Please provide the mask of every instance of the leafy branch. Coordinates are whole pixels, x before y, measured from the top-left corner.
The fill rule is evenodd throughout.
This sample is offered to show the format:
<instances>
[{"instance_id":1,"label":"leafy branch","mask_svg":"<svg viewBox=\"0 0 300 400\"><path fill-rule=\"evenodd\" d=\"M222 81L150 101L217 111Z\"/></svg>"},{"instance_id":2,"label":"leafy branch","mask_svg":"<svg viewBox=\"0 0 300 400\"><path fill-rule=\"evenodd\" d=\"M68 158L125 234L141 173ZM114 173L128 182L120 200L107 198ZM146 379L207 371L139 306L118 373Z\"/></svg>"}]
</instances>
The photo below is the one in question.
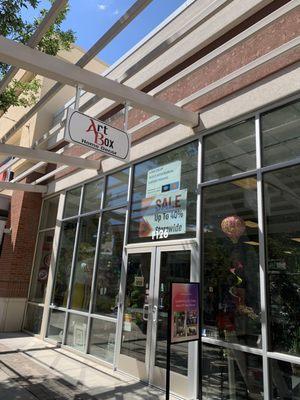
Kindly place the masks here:
<instances>
[{"instance_id":1,"label":"leafy branch","mask_svg":"<svg viewBox=\"0 0 300 400\"><path fill-rule=\"evenodd\" d=\"M30 9L28 8L37 9L39 5L39 0L0 0L0 34L15 41L25 44L33 34L43 19L46 15L48 11L44 8L39 11L39 15L29 22L21 18L23 8ZM20 81L14 80L9 84L7 88L0 96L0 109L4 114L10 106L19 106L28 107L36 103L41 83L35 78L31 78L33 79ZM59 13L54 24L52 24L47 32L43 36L37 47L41 51L54 56L61 50L70 50L72 44L75 40L75 36L73 30L68 30L64 31L61 26L67 15L69 8L67 7ZM0 78L1 80L8 71L10 66L4 63L0 63ZM52 4L55 0L49 0Z\"/></svg>"}]
</instances>

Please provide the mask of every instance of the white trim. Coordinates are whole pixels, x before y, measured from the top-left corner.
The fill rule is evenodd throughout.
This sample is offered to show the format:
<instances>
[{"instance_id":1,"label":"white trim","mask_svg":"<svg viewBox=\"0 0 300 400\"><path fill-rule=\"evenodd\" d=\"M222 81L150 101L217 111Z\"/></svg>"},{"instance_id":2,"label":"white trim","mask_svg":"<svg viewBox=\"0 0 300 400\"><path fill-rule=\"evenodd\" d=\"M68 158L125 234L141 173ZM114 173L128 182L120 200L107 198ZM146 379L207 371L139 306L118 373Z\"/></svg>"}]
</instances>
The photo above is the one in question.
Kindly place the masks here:
<instances>
[{"instance_id":1,"label":"white trim","mask_svg":"<svg viewBox=\"0 0 300 400\"><path fill-rule=\"evenodd\" d=\"M24 69L71 86L81 85L84 90L100 96L104 96L118 102L130 101L135 106L155 115L159 115L163 118L169 119L189 126L198 126L198 114L178 107L171 103L153 97L145 93L102 76L44 53L0 36L0 55L1 61L10 64L20 67ZM1 140L6 140L7 133Z\"/></svg>"},{"instance_id":2,"label":"white trim","mask_svg":"<svg viewBox=\"0 0 300 400\"><path fill-rule=\"evenodd\" d=\"M28 192L43 193L43 194L47 193L47 186L43 185L34 185L21 183L1 182L0 183L0 190L14 190Z\"/></svg>"},{"instance_id":3,"label":"white trim","mask_svg":"<svg viewBox=\"0 0 300 400\"><path fill-rule=\"evenodd\" d=\"M300 0L291 0L291 1L270 14L237 35L199 60L194 63L170 78L148 93L152 95L157 94L161 92L172 85L193 72L197 69L224 53L233 47L239 44L248 39L262 29L265 28L273 22L286 14L291 11L295 8L300 5Z\"/></svg>"},{"instance_id":4,"label":"white trim","mask_svg":"<svg viewBox=\"0 0 300 400\"><path fill-rule=\"evenodd\" d=\"M265 54L240 68L205 87L196 92L182 100L176 103L179 107L187 104L197 99L230 82L239 77L240 77L248 72L253 70L265 64L270 61L275 59L296 48L300 45L300 37L296 37L288 42Z\"/></svg>"},{"instance_id":5,"label":"white trim","mask_svg":"<svg viewBox=\"0 0 300 400\"><path fill-rule=\"evenodd\" d=\"M81 158L68 156L67 155L59 154L45 150L37 149L33 149L25 147L6 144L0 143L0 153L4 154L13 155L26 159L35 160L52 163L59 164L63 164L76 167L76 168L89 169L94 169L98 170L100 167L100 162L95 160L85 160Z\"/></svg>"}]
</instances>

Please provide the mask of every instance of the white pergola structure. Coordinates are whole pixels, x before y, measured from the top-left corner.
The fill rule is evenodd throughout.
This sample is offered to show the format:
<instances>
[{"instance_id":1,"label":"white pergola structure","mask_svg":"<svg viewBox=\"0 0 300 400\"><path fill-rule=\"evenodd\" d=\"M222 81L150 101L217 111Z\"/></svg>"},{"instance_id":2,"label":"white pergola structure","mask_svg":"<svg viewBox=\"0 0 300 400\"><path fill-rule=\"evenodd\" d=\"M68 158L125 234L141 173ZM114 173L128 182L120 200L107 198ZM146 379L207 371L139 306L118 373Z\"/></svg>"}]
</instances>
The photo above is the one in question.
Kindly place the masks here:
<instances>
[{"instance_id":1,"label":"white pergola structure","mask_svg":"<svg viewBox=\"0 0 300 400\"><path fill-rule=\"evenodd\" d=\"M178 106L159 99L143 92L94 73L83 69L99 52L103 48L133 20L152 0L137 0L129 10L107 31L75 65L69 63L34 49L43 35L54 21L58 13L66 6L67 0L56 0L34 34L25 46L0 36L0 61L12 66L7 74L0 83L0 93L4 91L20 68L51 79L57 82L41 100L34 106L2 137L0 145L0 153L16 157L0 167L0 173L9 168L21 159L35 160L39 162L9 182L0 182L0 189L6 189L28 191L43 193L47 193L47 186L38 184L58 172L70 166L83 169L100 170L100 161L85 159L95 152L91 151L80 157L74 157L63 155L64 148L54 152L33 148L28 148L4 143L17 131L44 105L65 85L75 86L100 97L104 97L120 103L128 103L153 115L192 127L198 126L198 114L184 109ZM31 184L17 183L21 180L47 163L62 165Z\"/></svg>"},{"instance_id":2,"label":"white pergola structure","mask_svg":"<svg viewBox=\"0 0 300 400\"><path fill-rule=\"evenodd\" d=\"M73 65L35 50L34 48L51 22L55 20L56 14L65 6L66 0L56 0L46 17L41 23L33 38L25 46L0 37L0 61L10 64L14 66L0 84L0 92L5 89L17 68L22 68L53 79L58 82L1 138L2 145L0 152L16 156L0 168L0 173L9 168L21 159L30 159L38 162L8 182L0 182L0 189L6 189L38 191L46 194L47 186L41 184L53 176L76 163L76 168L91 168L96 170L100 169L100 162L91 163L87 158L92 155L94 151L89 151L79 157L67 157L62 154L67 146L72 148L73 144L69 144L56 152L42 151L38 148L45 142L56 138L55 143L61 143L62 138L57 139L57 131L61 129L65 121L44 134L34 145L32 149L14 146L7 147L6 142L21 128L50 100L54 97L65 84L80 87L95 95L78 108L83 113L102 98L111 99L111 103L101 110L102 115L120 103L129 102L131 106L135 106L153 115L148 119L130 129L128 133L133 133L162 117L162 118L191 127L197 126L199 121L199 115L183 108L184 106L201 97L263 65L295 49L300 47L300 38L296 37L288 42L244 65L235 71L206 86L174 104L163 101L154 96L189 74L193 71L234 47L238 43L245 41L264 26L270 24L299 5L299 0L292 0L274 12L228 41L205 56L153 89L147 94L139 90L127 86L126 82L138 72L138 68L144 68L165 52L189 35L195 26L199 26L200 22L204 22L231 2L227 0L214 0L211 4L181 26L163 42L159 44L120 77L117 82L107 78L82 69L147 6L153 0L137 0L117 22ZM215 26L219 31L206 32L202 30L203 38L199 35L194 43L190 40L191 51L203 47L215 39L220 30L226 31L230 28L233 22L246 16L248 12L256 7L253 0L253 4L243 3L244 9L233 8L227 21L219 21L222 28ZM58 164L57 168L37 179L30 184L20 184L21 181L33 172L45 165L49 162ZM256 1L263 5L268 1ZM189 0L189 5L198 0Z\"/></svg>"}]
</instances>

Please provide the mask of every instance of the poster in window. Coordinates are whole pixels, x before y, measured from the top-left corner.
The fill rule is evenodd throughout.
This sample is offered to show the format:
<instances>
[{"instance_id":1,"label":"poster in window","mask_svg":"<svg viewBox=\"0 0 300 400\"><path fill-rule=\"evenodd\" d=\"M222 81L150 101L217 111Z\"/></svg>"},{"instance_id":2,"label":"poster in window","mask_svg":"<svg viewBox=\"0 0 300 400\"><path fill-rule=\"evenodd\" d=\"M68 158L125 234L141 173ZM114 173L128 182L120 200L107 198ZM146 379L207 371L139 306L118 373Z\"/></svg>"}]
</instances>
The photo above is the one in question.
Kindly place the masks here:
<instances>
[{"instance_id":1,"label":"poster in window","mask_svg":"<svg viewBox=\"0 0 300 400\"><path fill-rule=\"evenodd\" d=\"M165 165L149 170L147 174L146 194L145 198L151 198L154 196L159 195L166 192L180 189L181 169L181 161L175 161Z\"/></svg>"}]
</instances>

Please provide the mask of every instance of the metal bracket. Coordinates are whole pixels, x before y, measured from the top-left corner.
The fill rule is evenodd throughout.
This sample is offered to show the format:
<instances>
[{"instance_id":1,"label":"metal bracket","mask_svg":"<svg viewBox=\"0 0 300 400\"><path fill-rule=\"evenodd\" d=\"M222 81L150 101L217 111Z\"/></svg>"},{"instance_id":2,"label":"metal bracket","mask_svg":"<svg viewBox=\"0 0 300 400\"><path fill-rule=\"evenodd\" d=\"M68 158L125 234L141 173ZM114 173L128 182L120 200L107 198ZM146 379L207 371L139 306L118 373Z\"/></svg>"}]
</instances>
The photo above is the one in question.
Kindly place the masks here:
<instances>
[{"instance_id":1,"label":"metal bracket","mask_svg":"<svg viewBox=\"0 0 300 400\"><path fill-rule=\"evenodd\" d=\"M79 109L80 97L81 95L82 85L78 85L80 84L76 85L76 91L75 100L74 109L77 110Z\"/></svg>"},{"instance_id":2,"label":"metal bracket","mask_svg":"<svg viewBox=\"0 0 300 400\"><path fill-rule=\"evenodd\" d=\"M124 123L123 127L125 132L127 133L128 129L128 115L130 104L127 100L124 104Z\"/></svg>"}]
</instances>

